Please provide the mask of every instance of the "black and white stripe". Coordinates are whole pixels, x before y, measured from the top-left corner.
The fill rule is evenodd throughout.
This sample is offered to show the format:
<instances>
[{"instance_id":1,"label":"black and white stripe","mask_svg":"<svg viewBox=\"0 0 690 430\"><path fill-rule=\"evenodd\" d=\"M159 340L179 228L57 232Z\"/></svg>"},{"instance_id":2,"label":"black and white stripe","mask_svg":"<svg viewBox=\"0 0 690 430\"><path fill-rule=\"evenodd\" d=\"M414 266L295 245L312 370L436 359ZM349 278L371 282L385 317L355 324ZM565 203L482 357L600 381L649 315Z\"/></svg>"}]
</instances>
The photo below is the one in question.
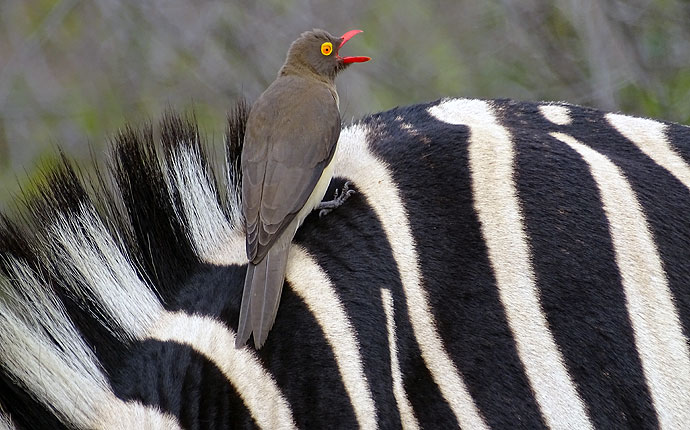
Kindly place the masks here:
<instances>
[{"instance_id":1,"label":"black and white stripe","mask_svg":"<svg viewBox=\"0 0 690 430\"><path fill-rule=\"evenodd\" d=\"M110 166L94 177L85 177L68 164L50 173L37 196L26 196L26 209L16 222L4 218L0 235L0 428L325 428L600 428L685 428L690 426L690 131L684 126L607 113L571 105L447 99L372 115L342 130L331 192L349 180L358 193L324 219L312 214L298 232L290 255L281 307L273 330L263 350L233 348L246 261L239 197L239 156L247 107L240 104L229 119L226 165L220 175L206 156L195 125L173 116L165 118L158 132L125 130L115 139Z\"/></svg>"}]
</instances>

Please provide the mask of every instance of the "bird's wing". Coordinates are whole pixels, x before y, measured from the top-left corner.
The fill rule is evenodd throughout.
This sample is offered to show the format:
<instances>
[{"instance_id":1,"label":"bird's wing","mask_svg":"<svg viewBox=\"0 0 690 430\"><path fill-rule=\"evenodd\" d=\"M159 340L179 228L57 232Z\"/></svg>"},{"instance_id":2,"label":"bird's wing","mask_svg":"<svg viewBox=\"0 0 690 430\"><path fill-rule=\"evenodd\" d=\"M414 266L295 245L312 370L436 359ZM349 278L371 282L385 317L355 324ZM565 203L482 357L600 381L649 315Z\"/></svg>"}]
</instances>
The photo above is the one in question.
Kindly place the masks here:
<instances>
[{"instance_id":1,"label":"bird's wing","mask_svg":"<svg viewBox=\"0 0 690 430\"><path fill-rule=\"evenodd\" d=\"M333 94L326 85L306 85L300 78L287 82L283 82L279 92L274 90L275 83L265 92L252 109L248 123L242 157L243 185L243 207L247 230L247 253L250 260L255 263L262 260L272 245L306 203L326 167L333 157L340 131L340 115Z\"/></svg>"}]
</instances>

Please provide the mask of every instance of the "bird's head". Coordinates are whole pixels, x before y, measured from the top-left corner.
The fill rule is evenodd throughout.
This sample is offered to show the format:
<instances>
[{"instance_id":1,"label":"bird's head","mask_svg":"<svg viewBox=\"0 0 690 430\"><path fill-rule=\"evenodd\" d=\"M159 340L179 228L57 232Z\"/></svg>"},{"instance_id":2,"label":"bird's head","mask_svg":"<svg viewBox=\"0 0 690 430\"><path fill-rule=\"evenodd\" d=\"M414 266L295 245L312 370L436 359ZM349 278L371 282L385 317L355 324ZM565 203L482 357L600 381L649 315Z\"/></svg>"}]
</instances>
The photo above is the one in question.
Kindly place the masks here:
<instances>
[{"instance_id":1,"label":"bird's head","mask_svg":"<svg viewBox=\"0 0 690 430\"><path fill-rule=\"evenodd\" d=\"M333 36L324 30L314 29L314 30L302 33L300 37L291 44L284 66L281 70L281 74L294 70L308 70L320 76L333 80L339 71L343 70L352 63L369 61L370 57L359 56L347 57L340 57L339 51L345 43L355 35L363 31L353 30L347 32L339 38Z\"/></svg>"}]
</instances>

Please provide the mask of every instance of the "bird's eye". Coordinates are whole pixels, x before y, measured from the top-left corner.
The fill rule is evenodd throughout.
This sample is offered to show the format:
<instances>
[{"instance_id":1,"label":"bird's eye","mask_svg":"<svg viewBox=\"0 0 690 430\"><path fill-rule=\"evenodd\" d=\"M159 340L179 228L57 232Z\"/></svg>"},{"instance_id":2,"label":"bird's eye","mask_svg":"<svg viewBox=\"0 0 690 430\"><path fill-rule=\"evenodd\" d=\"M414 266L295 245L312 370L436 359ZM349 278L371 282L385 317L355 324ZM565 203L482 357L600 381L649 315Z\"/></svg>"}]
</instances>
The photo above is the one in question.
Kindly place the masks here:
<instances>
[{"instance_id":1,"label":"bird's eye","mask_svg":"<svg viewBox=\"0 0 690 430\"><path fill-rule=\"evenodd\" d=\"M333 47L331 42L326 42L321 45L321 53L325 56L327 56L331 54Z\"/></svg>"}]
</instances>

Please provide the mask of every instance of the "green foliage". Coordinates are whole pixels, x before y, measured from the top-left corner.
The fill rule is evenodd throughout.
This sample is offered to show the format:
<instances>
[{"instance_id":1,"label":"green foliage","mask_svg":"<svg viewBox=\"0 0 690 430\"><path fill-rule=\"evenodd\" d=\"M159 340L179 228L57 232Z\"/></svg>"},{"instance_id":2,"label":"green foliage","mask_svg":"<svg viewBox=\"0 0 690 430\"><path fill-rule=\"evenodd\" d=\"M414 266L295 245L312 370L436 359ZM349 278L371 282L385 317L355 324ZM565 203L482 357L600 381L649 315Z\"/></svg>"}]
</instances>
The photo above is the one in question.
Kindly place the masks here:
<instances>
[{"instance_id":1,"label":"green foliage","mask_svg":"<svg viewBox=\"0 0 690 430\"><path fill-rule=\"evenodd\" d=\"M647 116L659 118L663 118L676 117L680 123L690 124L690 100L688 96L690 95L690 68L684 70L680 70L667 80L665 85L658 88L658 91L632 84L626 86L621 89L621 110L625 111L628 110L639 109Z\"/></svg>"},{"instance_id":2,"label":"green foliage","mask_svg":"<svg viewBox=\"0 0 690 430\"><path fill-rule=\"evenodd\" d=\"M559 100L690 124L690 5L685 0L541 1L496 0L484 2L459 1L377 0L320 3L303 0L257 2L213 0L196 1L86 2L75 0L0 1L0 202L16 189L15 172L31 168L58 144L79 161L89 157L89 144L100 154L103 143L128 121L137 124L155 120L168 107L195 114L204 133L220 145L226 110L240 94L252 100L273 80L290 43L303 31L317 26L338 34L356 27L366 31L343 48L348 54L373 56L371 63L354 66L338 80L344 120L387 108L450 96Z\"/></svg>"}]
</instances>

